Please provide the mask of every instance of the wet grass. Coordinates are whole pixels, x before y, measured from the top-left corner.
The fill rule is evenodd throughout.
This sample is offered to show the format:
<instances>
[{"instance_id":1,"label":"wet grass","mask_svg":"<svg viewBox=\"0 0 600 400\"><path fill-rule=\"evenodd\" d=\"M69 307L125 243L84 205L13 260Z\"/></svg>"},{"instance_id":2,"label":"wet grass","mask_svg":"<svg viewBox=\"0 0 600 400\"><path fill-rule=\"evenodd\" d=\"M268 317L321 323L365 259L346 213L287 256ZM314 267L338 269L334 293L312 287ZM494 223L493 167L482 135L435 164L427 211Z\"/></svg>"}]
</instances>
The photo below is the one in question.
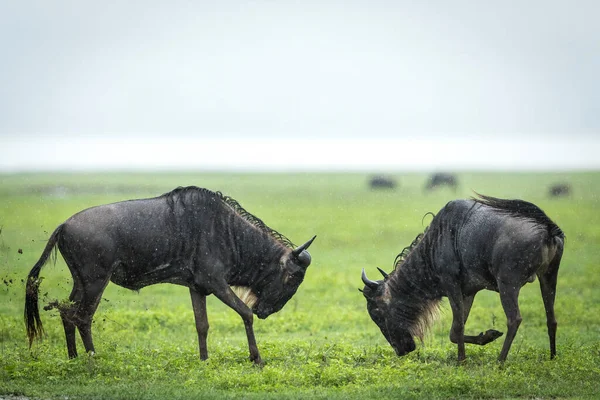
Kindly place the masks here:
<instances>
[{"instance_id":1,"label":"wet grass","mask_svg":"<svg viewBox=\"0 0 600 400\"><path fill-rule=\"evenodd\" d=\"M368 174L34 174L0 175L0 395L12 394L38 398L252 398L588 398L600 394L600 173L544 174L458 173L460 186L456 193L443 188L433 193L423 193L425 174L394 174L400 185L396 190L371 191L366 186ZM45 340L28 349L23 320L24 278L41 253L49 234L61 222L84 207L132 198L153 196L187 184L219 190L237 199L245 208L299 244L317 233L318 237L310 250L314 260L300 289L283 310L265 320L254 319L258 345L266 365L261 369L250 364L242 320L217 300L209 297L209 361L200 362L189 294L185 288L165 284L148 287L137 293L109 284L93 324L97 355L67 360L61 321L56 311L40 311L47 334ZM437 212L448 200L472 196L472 190L499 197L522 198L538 204L566 233L567 241L559 278L556 309L559 323L557 358L550 362L543 307L537 282L523 288L520 299L523 320L507 362L501 366L496 361L503 339L484 347L467 345L467 362L457 365L455 346L448 341L451 314L445 301L443 313L417 351L399 359L367 315L363 296L359 293L361 268L365 267L370 276L377 277L376 266L390 271L395 255L424 229L423 215L429 211ZM466 331L476 333L494 327L504 332L505 318L496 293L482 292L476 298ZM71 288L69 274L60 256L56 264L49 263L42 271L41 304L67 298ZM551 200L546 194L549 184L562 181L569 181L574 189L571 197Z\"/></svg>"}]
</instances>

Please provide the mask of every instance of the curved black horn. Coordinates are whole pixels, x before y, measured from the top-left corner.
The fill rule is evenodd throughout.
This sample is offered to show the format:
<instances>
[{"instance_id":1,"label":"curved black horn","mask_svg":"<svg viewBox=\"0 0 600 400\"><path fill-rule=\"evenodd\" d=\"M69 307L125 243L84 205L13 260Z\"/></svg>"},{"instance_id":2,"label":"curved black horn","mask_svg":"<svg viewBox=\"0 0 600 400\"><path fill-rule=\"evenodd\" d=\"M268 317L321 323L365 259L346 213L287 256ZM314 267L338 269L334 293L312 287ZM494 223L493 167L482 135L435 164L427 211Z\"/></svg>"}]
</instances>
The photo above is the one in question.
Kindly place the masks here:
<instances>
[{"instance_id":1,"label":"curved black horn","mask_svg":"<svg viewBox=\"0 0 600 400\"><path fill-rule=\"evenodd\" d=\"M378 271L383 275L384 279L387 279L389 275L384 271L381 268L377 267Z\"/></svg>"},{"instance_id":2,"label":"curved black horn","mask_svg":"<svg viewBox=\"0 0 600 400\"><path fill-rule=\"evenodd\" d=\"M377 289L379 285L379 283L375 281L373 281L367 278L364 268L362 270L362 280L365 285L372 289Z\"/></svg>"},{"instance_id":3,"label":"curved black horn","mask_svg":"<svg viewBox=\"0 0 600 400\"><path fill-rule=\"evenodd\" d=\"M312 244L316 237L316 234L314 237L302 245L293 250L292 253L295 257L297 257Z\"/></svg>"}]
</instances>

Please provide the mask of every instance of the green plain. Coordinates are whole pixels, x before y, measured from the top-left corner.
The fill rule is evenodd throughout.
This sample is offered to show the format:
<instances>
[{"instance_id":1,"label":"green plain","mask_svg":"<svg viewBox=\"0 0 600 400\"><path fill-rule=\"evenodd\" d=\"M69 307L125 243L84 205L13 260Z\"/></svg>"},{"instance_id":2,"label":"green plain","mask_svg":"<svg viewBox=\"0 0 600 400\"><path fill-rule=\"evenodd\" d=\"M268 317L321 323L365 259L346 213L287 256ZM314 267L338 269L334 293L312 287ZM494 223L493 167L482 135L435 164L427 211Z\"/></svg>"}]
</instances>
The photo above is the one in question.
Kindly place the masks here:
<instances>
[{"instance_id":1,"label":"green plain","mask_svg":"<svg viewBox=\"0 0 600 400\"><path fill-rule=\"evenodd\" d=\"M399 183L397 190L369 190L367 183L369 173L160 173L5 174L0 177L0 396L18 395L39 399L316 398L599 398L600 392L600 172L546 173L458 173L459 189L455 192L444 187L430 194L423 191L426 173L392 173ZM246 338L241 318L213 297L209 297L209 360L201 363L188 289L170 284L157 285L134 292L109 284L95 317L93 331L97 354L86 356L78 337L80 358L68 360L62 324L56 311L40 311L47 337L29 349L23 321L24 281L54 228L74 213L91 206L134 198L152 197L188 184L220 191L237 199L246 209L299 245L316 234L318 238L310 248L313 261L299 290L282 311L254 324L257 341L265 366L259 369L249 362ZM452 199L472 196L474 191L498 197L524 199L539 205L566 233L565 251L559 274L556 307L558 326L556 359L550 361L545 315L537 281L524 287L519 298L523 320L505 364L496 361L504 338L483 347L467 344L467 361L457 364L455 346L447 339L452 315L444 299L441 316L414 353L398 358L368 315L362 295L360 274L363 266L371 278L379 279L376 267L391 271L395 256L430 222L430 216ZM465 331L473 335L492 327L505 332L506 320L496 292L478 293ZM41 304L67 298L71 288L69 272L59 255L56 264L49 262L42 271ZM569 181L574 192L569 197L554 199L547 195L549 184Z\"/></svg>"}]
</instances>

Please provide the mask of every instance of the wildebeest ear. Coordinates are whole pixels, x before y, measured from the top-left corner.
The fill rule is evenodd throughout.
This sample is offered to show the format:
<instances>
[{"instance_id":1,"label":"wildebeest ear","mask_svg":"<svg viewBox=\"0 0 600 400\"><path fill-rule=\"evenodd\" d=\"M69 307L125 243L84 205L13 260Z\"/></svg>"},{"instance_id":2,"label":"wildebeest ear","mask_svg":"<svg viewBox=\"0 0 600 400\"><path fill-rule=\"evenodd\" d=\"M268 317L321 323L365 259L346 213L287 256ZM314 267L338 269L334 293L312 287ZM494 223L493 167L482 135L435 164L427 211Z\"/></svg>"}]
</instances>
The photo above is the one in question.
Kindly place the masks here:
<instances>
[{"instance_id":1,"label":"wildebeest ear","mask_svg":"<svg viewBox=\"0 0 600 400\"><path fill-rule=\"evenodd\" d=\"M374 295L374 291L367 287L365 290L358 288L358 291L362 293L363 296L367 299L372 299Z\"/></svg>"},{"instance_id":2,"label":"wildebeest ear","mask_svg":"<svg viewBox=\"0 0 600 400\"><path fill-rule=\"evenodd\" d=\"M309 252L307 251L302 251L299 255L295 257L299 265L305 269L310 265L311 261L311 257Z\"/></svg>"}]
</instances>

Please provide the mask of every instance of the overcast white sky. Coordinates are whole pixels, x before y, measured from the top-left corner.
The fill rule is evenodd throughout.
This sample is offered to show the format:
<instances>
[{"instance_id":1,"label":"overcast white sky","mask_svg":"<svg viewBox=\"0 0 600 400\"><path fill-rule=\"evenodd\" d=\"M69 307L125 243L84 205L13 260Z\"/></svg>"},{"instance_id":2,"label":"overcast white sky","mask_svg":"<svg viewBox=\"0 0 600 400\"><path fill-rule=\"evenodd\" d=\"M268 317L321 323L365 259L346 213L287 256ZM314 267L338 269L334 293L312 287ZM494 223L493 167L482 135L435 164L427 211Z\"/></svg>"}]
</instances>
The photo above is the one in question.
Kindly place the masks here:
<instances>
[{"instance_id":1,"label":"overcast white sky","mask_svg":"<svg viewBox=\"0 0 600 400\"><path fill-rule=\"evenodd\" d=\"M350 169L373 168L404 169L474 168L483 169L600 169L600 22L600 2L594 0L400 1L54 1L0 1L0 170L141 168L282 169Z\"/></svg>"}]
</instances>

